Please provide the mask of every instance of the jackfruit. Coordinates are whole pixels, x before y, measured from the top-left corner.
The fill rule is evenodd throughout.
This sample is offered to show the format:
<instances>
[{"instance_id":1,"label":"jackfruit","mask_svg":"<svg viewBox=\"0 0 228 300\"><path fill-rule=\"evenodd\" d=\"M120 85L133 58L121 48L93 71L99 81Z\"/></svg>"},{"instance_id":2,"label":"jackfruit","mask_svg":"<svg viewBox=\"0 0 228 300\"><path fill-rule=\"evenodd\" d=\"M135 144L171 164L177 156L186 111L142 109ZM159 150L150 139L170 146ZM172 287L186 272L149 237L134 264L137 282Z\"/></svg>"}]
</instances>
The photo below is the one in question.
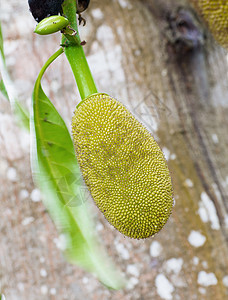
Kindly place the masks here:
<instances>
[{"instance_id":1,"label":"jackfruit","mask_svg":"<svg viewBox=\"0 0 228 300\"><path fill-rule=\"evenodd\" d=\"M96 204L110 224L114 226L117 230L126 236L137 239L143 239L152 236L160 230L165 224L170 216L173 205L173 193L170 175L167 164L162 151L150 133L120 102L105 94L94 94L82 101L76 108L72 121L72 133L78 161L85 181Z\"/></svg>"},{"instance_id":2,"label":"jackfruit","mask_svg":"<svg viewBox=\"0 0 228 300\"><path fill-rule=\"evenodd\" d=\"M190 0L206 22L211 32L214 36L217 41L224 47L228 49L228 0Z\"/></svg>"}]
</instances>

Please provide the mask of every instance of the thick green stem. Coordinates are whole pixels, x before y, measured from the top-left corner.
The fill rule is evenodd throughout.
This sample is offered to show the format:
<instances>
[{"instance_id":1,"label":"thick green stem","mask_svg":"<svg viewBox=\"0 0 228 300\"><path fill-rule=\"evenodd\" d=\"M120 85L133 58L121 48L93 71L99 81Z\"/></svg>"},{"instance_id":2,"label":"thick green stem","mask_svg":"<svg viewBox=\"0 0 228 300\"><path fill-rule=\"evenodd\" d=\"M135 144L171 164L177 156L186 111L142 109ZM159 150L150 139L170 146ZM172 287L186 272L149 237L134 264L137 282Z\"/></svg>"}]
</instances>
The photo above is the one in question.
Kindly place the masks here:
<instances>
[{"instance_id":1,"label":"thick green stem","mask_svg":"<svg viewBox=\"0 0 228 300\"><path fill-rule=\"evenodd\" d=\"M66 44L65 51L66 56L69 62L73 72L79 91L82 100L92 94L97 93L97 89L86 59L83 48L80 43L80 37L78 31L77 25L76 8L76 0L65 0L63 6L63 14L69 19L71 28L75 31L76 35L70 35L69 34L69 29L64 35L62 42ZM73 34L73 30L72 33Z\"/></svg>"},{"instance_id":2,"label":"thick green stem","mask_svg":"<svg viewBox=\"0 0 228 300\"><path fill-rule=\"evenodd\" d=\"M66 47L65 52L67 58L70 64L77 84L80 94L82 100L92 94L97 93L97 89L92 76L83 50L81 46L73 45L74 46L70 46Z\"/></svg>"}]
</instances>

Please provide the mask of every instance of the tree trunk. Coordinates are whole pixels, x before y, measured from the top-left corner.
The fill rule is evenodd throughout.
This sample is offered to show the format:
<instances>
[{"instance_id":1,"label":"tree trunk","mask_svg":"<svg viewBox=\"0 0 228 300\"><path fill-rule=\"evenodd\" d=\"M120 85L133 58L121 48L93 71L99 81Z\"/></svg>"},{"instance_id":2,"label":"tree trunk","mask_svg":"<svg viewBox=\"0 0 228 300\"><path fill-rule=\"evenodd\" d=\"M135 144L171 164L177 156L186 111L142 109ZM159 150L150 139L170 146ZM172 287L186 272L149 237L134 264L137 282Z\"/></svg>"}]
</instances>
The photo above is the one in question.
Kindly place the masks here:
<instances>
[{"instance_id":1,"label":"tree trunk","mask_svg":"<svg viewBox=\"0 0 228 300\"><path fill-rule=\"evenodd\" d=\"M29 201L35 196L30 196L33 189L29 168L28 155L23 138L24 134L14 124L9 105L1 100L1 142L0 146L1 160L1 210L3 214L0 225L1 239L0 245L1 257L0 281L7 299L150 299L224 299L228 293L228 144L228 71L227 52L215 43L195 13L186 1L124 0L119 1L101 0L93 0L85 16L88 24L82 31L82 39L86 39L85 51L99 91L107 93L124 103L140 121L148 127L166 155L170 169L174 190L175 205L172 216L163 230L153 238L141 242L125 238L109 226L100 213L94 208L100 235L116 263L131 279L129 286L125 290L113 292L100 285L92 276L74 266L69 265L61 256L60 250L56 248L57 234L41 202ZM17 26L8 25L7 18L3 19L3 31L6 37L6 52L9 63L14 39L19 50L14 55L15 61L10 64L11 75L20 87L20 80L24 80L28 85L26 91L20 93L20 99L29 98L38 69L58 45L59 36L51 38L37 37L25 42L26 36L32 36L32 23L29 14L24 13L25 4L16 3L16 8L22 9L29 32L24 35ZM51 97L69 125L76 102L74 83L66 61L63 57L50 70L44 81ZM21 190L28 190L28 195L23 199ZM5 3L15 3L4 0L5 13L9 15ZM16 180L12 176L12 167L17 173ZM19 17L15 16L14 25L18 25Z\"/></svg>"}]
</instances>

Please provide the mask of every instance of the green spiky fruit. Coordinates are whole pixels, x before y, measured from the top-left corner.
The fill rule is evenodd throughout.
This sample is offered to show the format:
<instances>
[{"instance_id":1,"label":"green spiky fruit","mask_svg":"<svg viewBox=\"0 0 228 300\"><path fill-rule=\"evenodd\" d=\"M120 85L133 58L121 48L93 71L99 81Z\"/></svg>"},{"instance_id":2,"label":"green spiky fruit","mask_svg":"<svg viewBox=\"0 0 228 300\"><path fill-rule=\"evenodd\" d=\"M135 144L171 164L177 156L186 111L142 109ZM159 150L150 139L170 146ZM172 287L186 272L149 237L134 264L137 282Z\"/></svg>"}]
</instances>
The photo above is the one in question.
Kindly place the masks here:
<instances>
[{"instance_id":1,"label":"green spiky fruit","mask_svg":"<svg viewBox=\"0 0 228 300\"><path fill-rule=\"evenodd\" d=\"M209 28L212 33L217 41L223 46L228 49L228 0L190 0L194 5L199 12L201 14L208 25Z\"/></svg>"},{"instance_id":2,"label":"green spiky fruit","mask_svg":"<svg viewBox=\"0 0 228 300\"><path fill-rule=\"evenodd\" d=\"M123 234L131 238L142 239L152 236L160 230L165 224L170 216L173 205L172 188L171 180L166 161L162 152L158 145L147 129L140 123L135 118L121 103L105 94L96 94L90 96L79 104L73 117L72 124L73 139L79 164L83 174L84 179L96 204L109 222L119 231Z\"/></svg>"}]
</instances>

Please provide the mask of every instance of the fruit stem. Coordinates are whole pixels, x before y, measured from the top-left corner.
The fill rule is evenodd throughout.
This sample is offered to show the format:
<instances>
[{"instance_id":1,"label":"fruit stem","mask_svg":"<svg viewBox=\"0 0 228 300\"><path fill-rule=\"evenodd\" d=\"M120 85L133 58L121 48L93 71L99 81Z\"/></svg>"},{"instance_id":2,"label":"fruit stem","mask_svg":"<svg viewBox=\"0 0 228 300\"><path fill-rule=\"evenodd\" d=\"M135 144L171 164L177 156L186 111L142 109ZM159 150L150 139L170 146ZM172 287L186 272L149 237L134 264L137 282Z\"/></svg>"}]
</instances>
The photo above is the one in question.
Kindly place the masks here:
<instances>
[{"instance_id":1,"label":"fruit stem","mask_svg":"<svg viewBox=\"0 0 228 300\"><path fill-rule=\"evenodd\" d=\"M69 62L78 87L79 92L82 100L92 94L97 93L97 89L92 75L85 56L78 31L77 23L76 10L76 2L78 1L72 0L65 0L62 6L63 10L63 15L67 17L70 22L70 30L69 28L63 33L62 44L66 46L64 51L67 58Z\"/></svg>"},{"instance_id":2,"label":"fruit stem","mask_svg":"<svg viewBox=\"0 0 228 300\"><path fill-rule=\"evenodd\" d=\"M37 78L37 82L38 80L40 81L44 73L50 64L59 56L63 53L63 48L59 48L46 62L41 69L39 74Z\"/></svg>"}]
</instances>

